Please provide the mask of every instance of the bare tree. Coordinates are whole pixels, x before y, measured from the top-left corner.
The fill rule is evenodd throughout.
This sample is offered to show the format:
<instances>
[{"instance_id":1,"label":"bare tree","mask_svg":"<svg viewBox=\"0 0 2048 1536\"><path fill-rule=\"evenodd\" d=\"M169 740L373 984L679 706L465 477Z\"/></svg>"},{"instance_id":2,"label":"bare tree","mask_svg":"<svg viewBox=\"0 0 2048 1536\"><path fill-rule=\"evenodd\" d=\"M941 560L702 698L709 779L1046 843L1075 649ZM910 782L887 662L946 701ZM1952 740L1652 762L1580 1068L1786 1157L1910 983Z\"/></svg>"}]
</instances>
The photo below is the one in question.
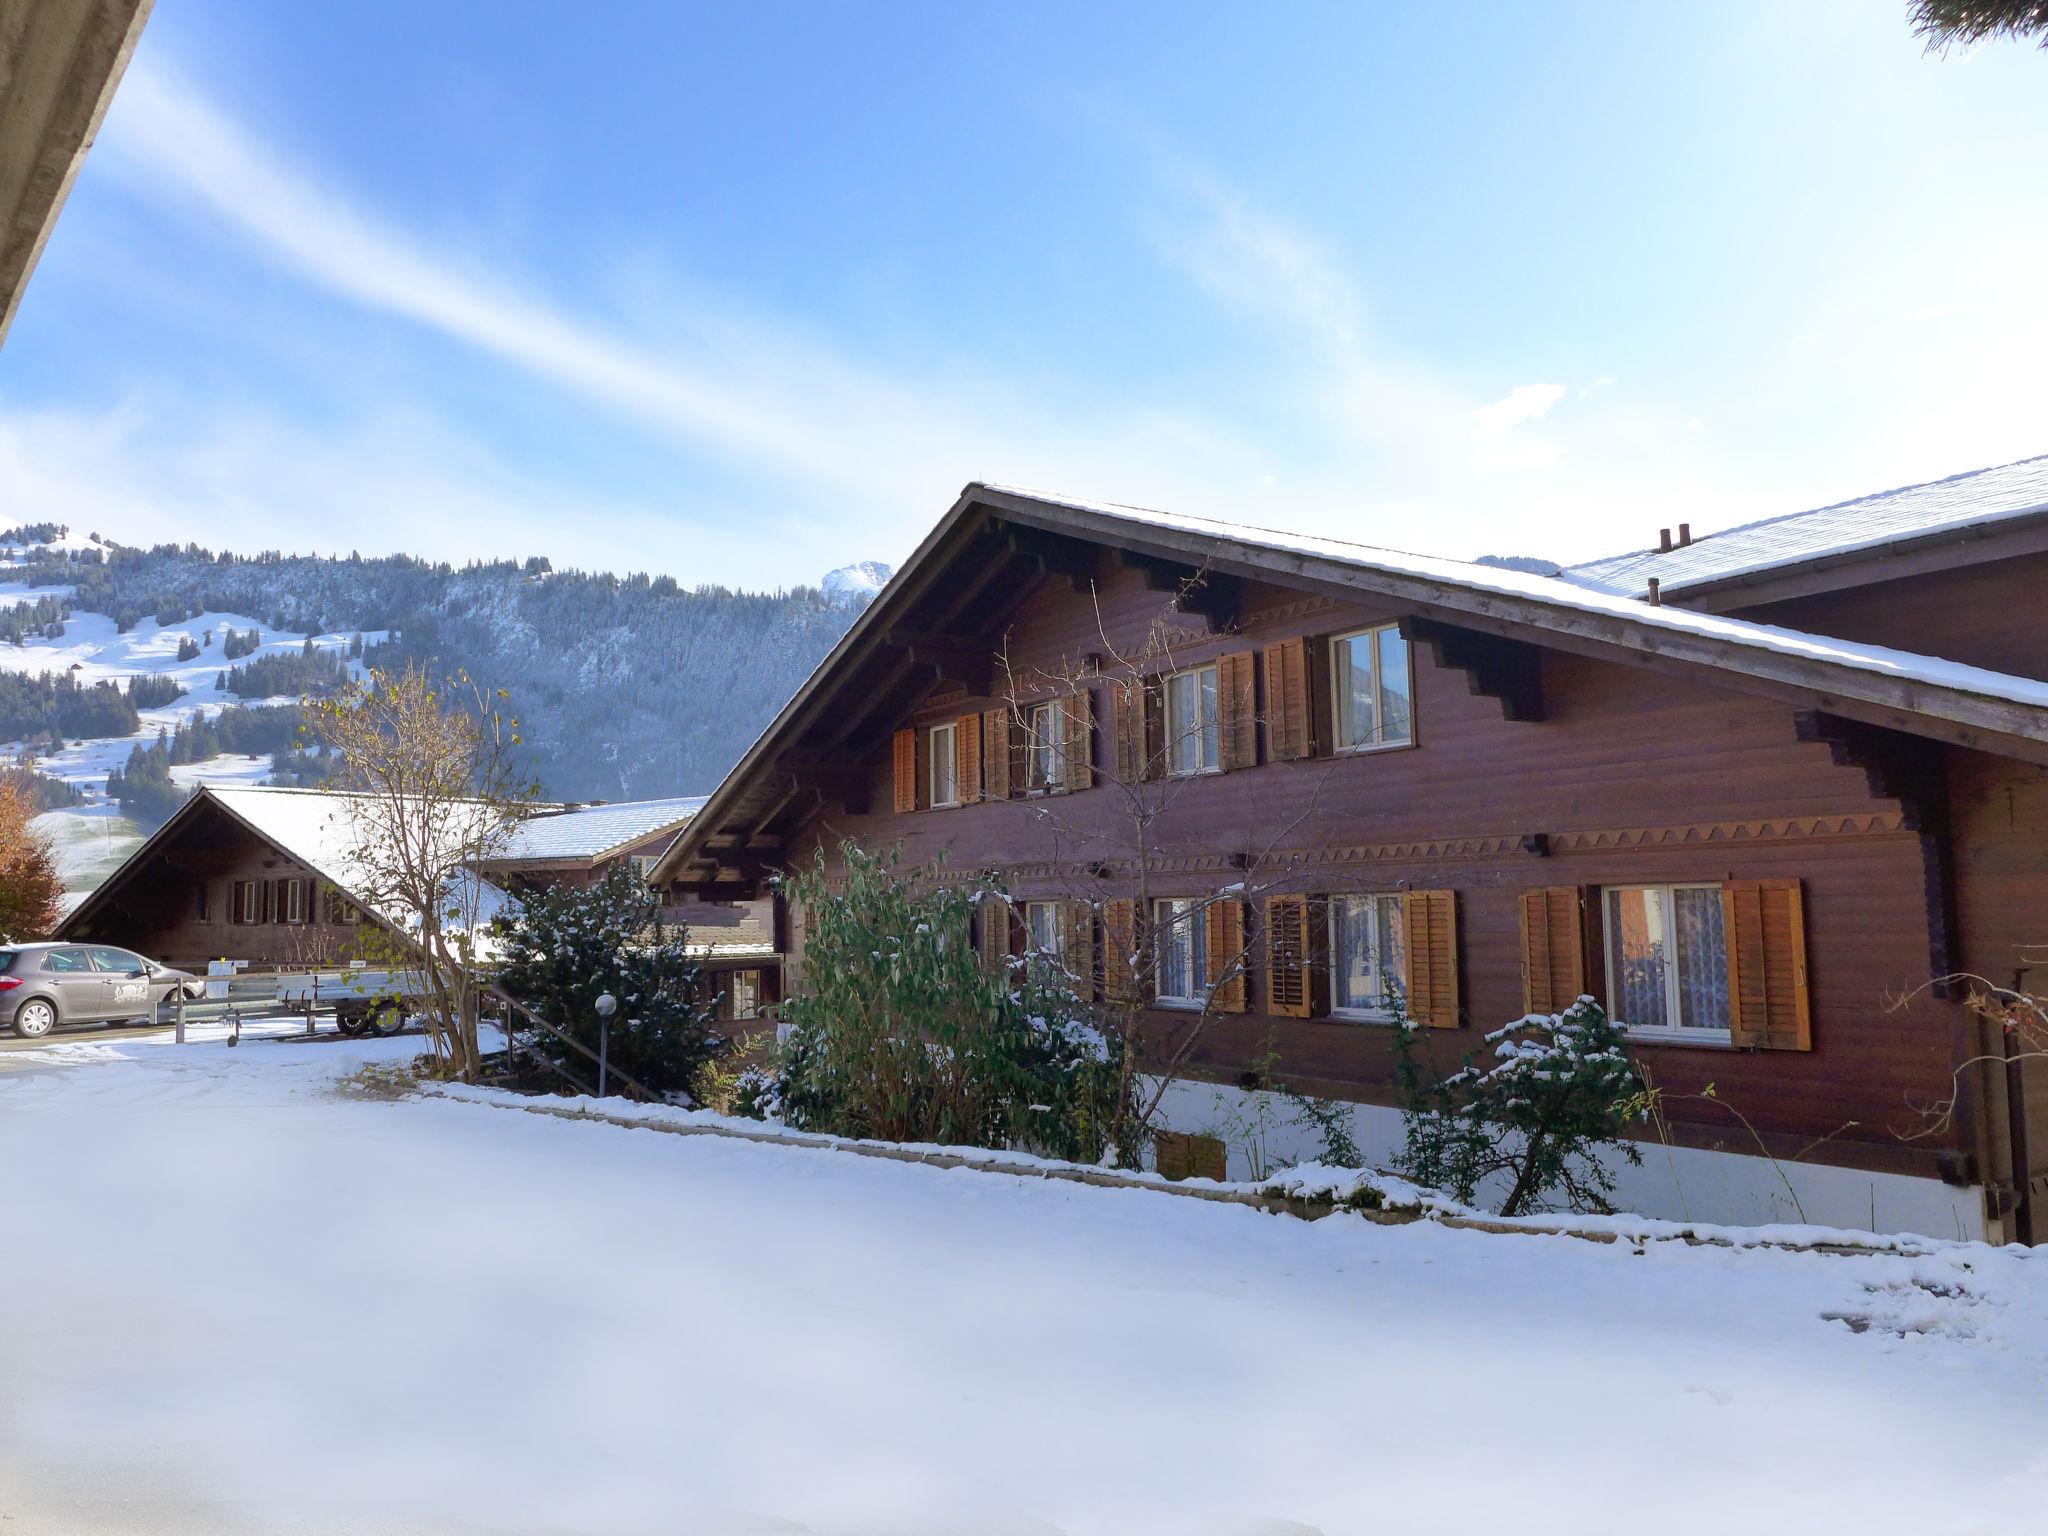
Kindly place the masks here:
<instances>
[{"instance_id":1,"label":"bare tree","mask_svg":"<svg viewBox=\"0 0 2048 1536\"><path fill-rule=\"evenodd\" d=\"M1178 605L1208 580L1197 571L1134 643L1117 643L1097 606L1098 654L1022 672L1003 654L1005 735L1013 745L1011 793L1035 799L1048 854L1043 864L1069 914L1049 933L1033 933L1021 919L1027 952L1063 963L1083 987L1097 988L1104 1024L1122 1036L1128 1103L1140 1134L1151 1127L1168 1092L1185 1076L1202 1042L1222 1019L1246 1010L1251 979L1266 951L1256 942L1254 913L1262 897L1287 889L1291 868L1278 855L1318 813L1324 777L1318 776L1296 809L1234 850L1225 880L1200 895L1183 896L1184 882L1164 879L1175 853L1162 841L1179 801L1213 770L1254 764L1260 717L1252 668L1218 664L1213 694L1204 675L1191 682L1193 708L1166 708L1161 679L1185 675L1178 653L1217 635L1189 627ZM1112 702L1104 764L1093 762L1091 704L1094 685L1105 682ZM1087 814L1063 795L1092 786L1107 794L1109 813L1091 795ZM1152 1023L1154 1003L1164 995L1175 999L1174 1026ZM991 764L1004 741L984 746Z\"/></svg>"},{"instance_id":2,"label":"bare tree","mask_svg":"<svg viewBox=\"0 0 2048 1536\"><path fill-rule=\"evenodd\" d=\"M340 759L334 785L347 793L344 810L353 888L363 904L402 931L402 964L415 976L427 1032L443 1071L473 1081L479 1068L478 1005L485 986L478 967L493 889L475 871L504 850L534 788L520 779L513 760L518 722L505 712L506 692L481 688L462 675L440 690L415 666L398 674L375 669L330 698L307 701L313 733Z\"/></svg>"},{"instance_id":3,"label":"bare tree","mask_svg":"<svg viewBox=\"0 0 2048 1536\"><path fill-rule=\"evenodd\" d=\"M1960 43L1966 47L1987 40L2039 38L2039 46L2048 47L2048 0L1911 0L1909 11L1915 34L1924 39L1930 52L1944 52L1951 44Z\"/></svg>"}]
</instances>

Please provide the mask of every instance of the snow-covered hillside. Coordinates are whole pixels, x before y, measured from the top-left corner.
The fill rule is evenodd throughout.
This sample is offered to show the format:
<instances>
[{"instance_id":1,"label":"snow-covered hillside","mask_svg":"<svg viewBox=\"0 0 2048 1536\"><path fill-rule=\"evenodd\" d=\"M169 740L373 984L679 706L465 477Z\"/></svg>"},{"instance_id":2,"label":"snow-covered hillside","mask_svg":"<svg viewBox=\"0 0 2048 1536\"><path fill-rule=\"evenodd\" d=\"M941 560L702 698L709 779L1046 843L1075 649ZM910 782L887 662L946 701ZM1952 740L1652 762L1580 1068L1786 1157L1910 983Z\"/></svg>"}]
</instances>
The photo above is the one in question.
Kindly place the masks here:
<instances>
[{"instance_id":1,"label":"snow-covered hillside","mask_svg":"<svg viewBox=\"0 0 2048 1536\"><path fill-rule=\"evenodd\" d=\"M143 832L104 796L108 772L125 764L131 749L197 715L214 715L229 704L291 703L291 699L240 699L217 688L217 679L226 668L264 656L300 652L307 635L273 630L248 615L211 611L167 626L145 618L123 634L108 615L78 611L65 621L62 639L33 639L19 646L0 644L0 671L71 676L84 687L107 680L121 685L140 675L174 678L186 693L168 705L139 710L143 725L134 735L71 741L58 753L34 748L37 771L78 787L86 802L45 813L38 825L50 835L67 889L75 894L88 891L142 841ZM180 785L261 782L271 771L268 757L224 756L172 770ZM0 607L45 597L68 598L71 588L0 581ZM227 630L260 632L263 643L230 664L223 651ZM354 632L312 636L316 647L346 653ZM202 647L197 658L178 660L179 644L188 638ZM0 745L8 759L19 759L32 745L17 741Z\"/></svg>"},{"instance_id":2,"label":"snow-covered hillside","mask_svg":"<svg viewBox=\"0 0 2048 1536\"><path fill-rule=\"evenodd\" d=\"M821 580L820 588L827 597L838 603L863 605L882 589L893 574L893 568L886 563L874 561L863 561L829 571Z\"/></svg>"}]
</instances>

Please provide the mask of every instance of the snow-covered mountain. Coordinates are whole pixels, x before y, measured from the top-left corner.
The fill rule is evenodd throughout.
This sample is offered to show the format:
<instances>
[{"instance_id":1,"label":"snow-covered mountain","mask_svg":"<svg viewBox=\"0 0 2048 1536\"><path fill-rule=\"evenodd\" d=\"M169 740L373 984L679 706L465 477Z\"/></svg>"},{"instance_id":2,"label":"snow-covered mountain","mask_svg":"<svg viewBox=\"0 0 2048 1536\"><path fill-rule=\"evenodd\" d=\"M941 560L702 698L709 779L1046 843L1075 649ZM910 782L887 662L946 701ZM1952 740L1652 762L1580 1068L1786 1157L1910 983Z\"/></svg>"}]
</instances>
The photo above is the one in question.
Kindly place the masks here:
<instances>
[{"instance_id":1,"label":"snow-covered mountain","mask_svg":"<svg viewBox=\"0 0 2048 1536\"><path fill-rule=\"evenodd\" d=\"M831 570L821 579L820 588L826 597L836 602L862 606L881 590L893 574L893 568L887 564L875 561L863 561Z\"/></svg>"},{"instance_id":2,"label":"snow-covered mountain","mask_svg":"<svg viewBox=\"0 0 2048 1536\"><path fill-rule=\"evenodd\" d=\"M50 750L46 730L0 745L6 756L35 755L39 771L75 787L81 801L45 816L72 888L88 889L144 835L106 796L107 774L125 766L133 749L229 706L295 703L234 696L219 685L230 666L299 657L307 648L346 655L360 634L366 655L352 666L418 663L444 675L460 668L487 685L510 689L542 792L565 799L631 799L707 793L890 575L871 561L833 573L822 586L769 594L683 588L671 578L554 571L542 560L453 567L414 560L264 556L242 560L186 545L139 550L49 528L0 531L0 615L21 643L0 643L0 672L127 686L140 677L185 690L171 702L136 707L137 729L117 736L78 737L64 730L62 750ZM170 762L171 783L262 782L274 771L270 755L246 753ZM227 631L261 634L255 649L226 655Z\"/></svg>"}]
</instances>

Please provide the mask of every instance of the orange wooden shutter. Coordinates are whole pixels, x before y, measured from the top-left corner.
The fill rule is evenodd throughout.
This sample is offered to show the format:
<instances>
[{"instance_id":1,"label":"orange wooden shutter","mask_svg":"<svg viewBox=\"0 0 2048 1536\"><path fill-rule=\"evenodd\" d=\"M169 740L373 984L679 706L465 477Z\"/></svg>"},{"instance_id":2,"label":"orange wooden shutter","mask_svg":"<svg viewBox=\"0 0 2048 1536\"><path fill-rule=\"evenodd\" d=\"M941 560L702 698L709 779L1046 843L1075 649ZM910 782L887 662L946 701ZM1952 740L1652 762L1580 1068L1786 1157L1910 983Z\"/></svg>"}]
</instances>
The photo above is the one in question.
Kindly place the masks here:
<instances>
[{"instance_id":1,"label":"orange wooden shutter","mask_svg":"<svg viewBox=\"0 0 2048 1536\"><path fill-rule=\"evenodd\" d=\"M917 750L916 744L917 732L913 729L900 729L893 734L893 752L894 810L899 814L914 812L917 808L918 792L916 768Z\"/></svg>"},{"instance_id":2,"label":"orange wooden shutter","mask_svg":"<svg viewBox=\"0 0 2048 1536\"><path fill-rule=\"evenodd\" d=\"M1085 992L1095 969L1093 953L1093 915L1088 902L1077 900L1059 902L1057 912L1058 939L1062 961L1065 969Z\"/></svg>"},{"instance_id":3,"label":"orange wooden shutter","mask_svg":"<svg viewBox=\"0 0 2048 1536\"><path fill-rule=\"evenodd\" d=\"M1722 886L1732 1044L1741 1047L1803 1051L1812 1049L1802 890L1798 879L1728 881Z\"/></svg>"},{"instance_id":4,"label":"orange wooden shutter","mask_svg":"<svg viewBox=\"0 0 2048 1536\"><path fill-rule=\"evenodd\" d=\"M1448 890L1410 890L1403 895L1403 912L1407 1015L1411 1021L1437 1028L1456 1028L1460 1025L1455 893Z\"/></svg>"},{"instance_id":5,"label":"orange wooden shutter","mask_svg":"<svg viewBox=\"0 0 2048 1536\"><path fill-rule=\"evenodd\" d=\"M1205 921L1207 974L1210 979L1212 1006L1219 1011L1243 1013L1247 1009L1245 922L1245 902L1236 898L1224 898L1212 902L1206 907Z\"/></svg>"},{"instance_id":6,"label":"orange wooden shutter","mask_svg":"<svg viewBox=\"0 0 2048 1536\"><path fill-rule=\"evenodd\" d=\"M1130 1005L1139 1001L1139 967L1135 960L1138 942L1136 903L1128 898L1114 898L1103 903L1103 938L1101 959L1104 999L1111 1004Z\"/></svg>"},{"instance_id":7,"label":"orange wooden shutter","mask_svg":"<svg viewBox=\"0 0 2048 1536\"><path fill-rule=\"evenodd\" d=\"M1520 894L1522 955L1525 1013L1558 1014L1569 1008L1585 990L1584 949L1580 894L1575 886L1525 890Z\"/></svg>"},{"instance_id":8,"label":"orange wooden shutter","mask_svg":"<svg viewBox=\"0 0 2048 1536\"><path fill-rule=\"evenodd\" d=\"M1115 745L1115 768L1118 781L1125 784L1134 784L1149 777L1150 761L1148 721L1148 689L1141 679L1125 679L1117 683L1113 690Z\"/></svg>"},{"instance_id":9,"label":"orange wooden shutter","mask_svg":"<svg viewBox=\"0 0 2048 1536\"><path fill-rule=\"evenodd\" d=\"M982 717L978 712L957 717L955 724L955 740L957 787L957 798L964 804L976 802L982 798Z\"/></svg>"},{"instance_id":10,"label":"orange wooden shutter","mask_svg":"<svg viewBox=\"0 0 2048 1536\"><path fill-rule=\"evenodd\" d=\"M1268 1012L1276 1015L1303 1018L1311 1016L1311 975L1309 953L1310 901L1306 895L1270 895L1266 902Z\"/></svg>"},{"instance_id":11,"label":"orange wooden shutter","mask_svg":"<svg viewBox=\"0 0 2048 1536\"><path fill-rule=\"evenodd\" d=\"M1010 753L1011 714L1007 707L984 711L980 728L981 752L981 786L984 799L994 800L1009 799L1013 793Z\"/></svg>"},{"instance_id":12,"label":"orange wooden shutter","mask_svg":"<svg viewBox=\"0 0 2048 1536\"><path fill-rule=\"evenodd\" d=\"M979 928L977 938L982 962L996 974L1006 974L1008 957L1014 952L1012 930L1013 916L1011 904L1001 897L988 896L981 901L978 908Z\"/></svg>"},{"instance_id":13,"label":"orange wooden shutter","mask_svg":"<svg viewBox=\"0 0 2048 1536\"><path fill-rule=\"evenodd\" d=\"M1265 649L1268 744L1269 755L1274 761L1296 760L1310 756L1310 719L1305 640L1299 637L1270 644Z\"/></svg>"},{"instance_id":14,"label":"orange wooden shutter","mask_svg":"<svg viewBox=\"0 0 2048 1536\"><path fill-rule=\"evenodd\" d=\"M1084 790L1093 785L1093 726L1092 693L1085 690L1067 697L1063 702L1065 774L1064 790L1070 792Z\"/></svg>"},{"instance_id":15,"label":"orange wooden shutter","mask_svg":"<svg viewBox=\"0 0 2048 1536\"><path fill-rule=\"evenodd\" d=\"M1218 659L1218 701L1220 732L1220 765L1225 771L1256 766L1258 759L1255 653L1246 651L1224 655Z\"/></svg>"}]
</instances>

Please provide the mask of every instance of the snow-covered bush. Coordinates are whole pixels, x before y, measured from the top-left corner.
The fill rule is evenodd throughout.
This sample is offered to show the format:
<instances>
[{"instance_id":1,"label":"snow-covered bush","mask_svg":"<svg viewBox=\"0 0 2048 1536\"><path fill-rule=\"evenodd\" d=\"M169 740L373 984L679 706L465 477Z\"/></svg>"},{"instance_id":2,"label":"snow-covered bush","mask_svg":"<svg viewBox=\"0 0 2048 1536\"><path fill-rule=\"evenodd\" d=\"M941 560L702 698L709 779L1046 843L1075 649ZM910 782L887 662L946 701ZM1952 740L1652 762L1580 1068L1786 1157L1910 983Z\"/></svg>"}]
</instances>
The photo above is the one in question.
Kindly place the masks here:
<instances>
[{"instance_id":1,"label":"snow-covered bush","mask_svg":"<svg viewBox=\"0 0 2048 1536\"><path fill-rule=\"evenodd\" d=\"M698 964L686 954L686 930L660 922L660 898L623 863L590 887L561 886L526 898L503 931L508 956L499 985L550 1024L595 1052L600 1042L596 998L609 992L618 1004L609 1029L608 1061L656 1093L694 1095L700 1074L727 1046L715 1020L716 998ZM593 1070L588 1059L543 1031L532 1031L531 1050L587 1081Z\"/></svg>"},{"instance_id":2,"label":"snow-covered bush","mask_svg":"<svg viewBox=\"0 0 2048 1536\"><path fill-rule=\"evenodd\" d=\"M1615 1177L1602 1157L1619 1156L1640 1165L1640 1152L1622 1135L1628 1119L1641 1117L1646 1100L1643 1083L1629 1057L1624 1032L1591 997L1581 997L1560 1015L1531 1014L1485 1036L1494 1049L1494 1063L1482 1068L1467 1057L1461 1070L1445 1077L1435 1075L1420 1058L1405 1018L1395 1034L1407 1142L1395 1166L1422 1185L1444 1190L1466 1205L1476 1203L1482 1185L1504 1179L1509 1186L1499 1209L1504 1217L1552 1207L1559 1197L1574 1211L1609 1212Z\"/></svg>"},{"instance_id":3,"label":"snow-covered bush","mask_svg":"<svg viewBox=\"0 0 2048 1536\"><path fill-rule=\"evenodd\" d=\"M823 857L785 882L785 895L806 912L803 990L781 1006L787 1029L777 1054L775 1091L756 1090L751 1102L773 1098L785 1123L798 1128L890 1140L1021 1148L1059 1158L1094 1161L1113 1151L1128 1160L1135 1139L1120 1037L1096 1027L1085 986L1044 957L1018 957L995 969L984 964L971 938L978 908L1007 925L1006 895L990 881L945 882L937 866L909 868L843 843L844 877L829 877Z\"/></svg>"}]
</instances>

